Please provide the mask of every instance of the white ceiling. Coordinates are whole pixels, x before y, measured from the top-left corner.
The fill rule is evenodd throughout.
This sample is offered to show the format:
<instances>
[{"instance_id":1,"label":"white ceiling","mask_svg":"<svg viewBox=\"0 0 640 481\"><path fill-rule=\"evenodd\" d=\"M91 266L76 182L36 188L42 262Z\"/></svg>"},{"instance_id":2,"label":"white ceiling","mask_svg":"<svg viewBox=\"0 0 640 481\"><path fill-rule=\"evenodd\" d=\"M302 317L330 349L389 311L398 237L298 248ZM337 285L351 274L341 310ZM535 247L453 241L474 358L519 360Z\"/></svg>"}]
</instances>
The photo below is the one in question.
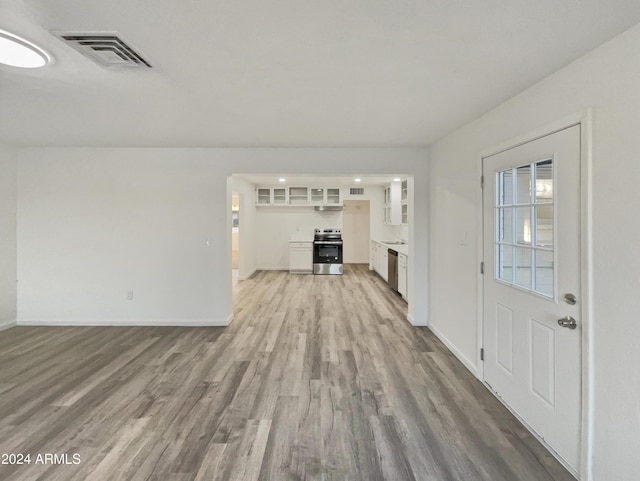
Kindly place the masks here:
<instances>
[{"instance_id":1,"label":"white ceiling","mask_svg":"<svg viewBox=\"0 0 640 481\"><path fill-rule=\"evenodd\" d=\"M0 28L22 35L52 53L55 63L41 70L24 70L0 66L0 143L12 145L311 147L360 147L423 146L487 111L610 38L640 21L640 2L633 0L492 0L465 2L446 0L188 0L3 0L0 5ZM106 70L86 59L49 33L53 31L118 31L155 66L150 71Z\"/></svg>"}]
</instances>

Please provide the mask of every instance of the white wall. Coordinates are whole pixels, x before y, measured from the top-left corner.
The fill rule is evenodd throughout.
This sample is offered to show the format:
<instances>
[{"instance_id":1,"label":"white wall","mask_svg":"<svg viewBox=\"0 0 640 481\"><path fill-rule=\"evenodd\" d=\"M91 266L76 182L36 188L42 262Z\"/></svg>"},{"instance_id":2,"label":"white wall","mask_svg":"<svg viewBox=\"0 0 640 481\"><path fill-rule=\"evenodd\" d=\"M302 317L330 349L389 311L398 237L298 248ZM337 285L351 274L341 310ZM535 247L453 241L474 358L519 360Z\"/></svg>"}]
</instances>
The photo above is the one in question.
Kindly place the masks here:
<instances>
[{"instance_id":1,"label":"white wall","mask_svg":"<svg viewBox=\"0 0 640 481\"><path fill-rule=\"evenodd\" d=\"M593 480L635 481L640 479L640 464L637 459L637 449L640 438L640 352L637 345L640 338L640 297L638 291L640 280L640 225L635 216L640 197L640 27L637 26L580 59L477 120L432 145L430 166L431 190L430 212L431 232L431 325L473 369L477 359L476 299L479 240L477 236L479 159L481 151L588 108L593 107L593 271L594 287L592 320L594 336L594 406Z\"/></svg>"},{"instance_id":2,"label":"white wall","mask_svg":"<svg viewBox=\"0 0 640 481\"><path fill-rule=\"evenodd\" d=\"M231 232L230 227L231 174L325 174L347 175L384 174L392 170L415 176L427 184L427 152L423 149L308 149L35 148L18 150L18 323L115 323L226 324L232 312L230 269ZM425 248L414 256L416 289L426 293L427 235L423 229L414 241ZM416 324L427 323L426 294L410 304L409 311ZM416 208L416 216L426 223L425 203ZM134 290L134 299L128 302L126 295L129 290ZM207 238L211 238L211 248L204 245Z\"/></svg>"},{"instance_id":3,"label":"white wall","mask_svg":"<svg viewBox=\"0 0 640 481\"><path fill-rule=\"evenodd\" d=\"M16 284L17 274L16 217L17 202L16 193L16 160L12 150L6 149L0 149L0 329L14 325L16 318L16 302L17 288Z\"/></svg>"}]
</instances>

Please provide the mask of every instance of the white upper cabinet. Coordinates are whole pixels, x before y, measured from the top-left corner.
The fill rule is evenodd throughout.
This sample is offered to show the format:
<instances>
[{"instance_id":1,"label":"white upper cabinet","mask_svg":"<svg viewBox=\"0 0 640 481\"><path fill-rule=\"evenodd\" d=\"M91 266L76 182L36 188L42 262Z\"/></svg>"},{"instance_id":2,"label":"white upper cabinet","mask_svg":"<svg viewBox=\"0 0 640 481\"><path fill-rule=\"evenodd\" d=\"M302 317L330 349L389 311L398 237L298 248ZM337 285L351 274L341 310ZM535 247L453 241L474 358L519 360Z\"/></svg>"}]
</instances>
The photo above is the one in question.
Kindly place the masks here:
<instances>
[{"instance_id":1,"label":"white upper cabinet","mask_svg":"<svg viewBox=\"0 0 640 481\"><path fill-rule=\"evenodd\" d=\"M309 187L289 187L289 205L309 205Z\"/></svg>"},{"instance_id":2,"label":"white upper cabinet","mask_svg":"<svg viewBox=\"0 0 640 481\"><path fill-rule=\"evenodd\" d=\"M408 224L408 184L407 180L403 180L401 184L401 224Z\"/></svg>"},{"instance_id":3,"label":"white upper cabinet","mask_svg":"<svg viewBox=\"0 0 640 481\"><path fill-rule=\"evenodd\" d=\"M272 205L272 189L268 188L257 188L256 191L256 205Z\"/></svg>"},{"instance_id":4,"label":"white upper cabinet","mask_svg":"<svg viewBox=\"0 0 640 481\"><path fill-rule=\"evenodd\" d=\"M385 216L384 220L386 225L400 225L402 222L402 206L401 201L402 189L401 182L395 181L385 188L384 195L385 203L384 208Z\"/></svg>"},{"instance_id":5,"label":"white upper cabinet","mask_svg":"<svg viewBox=\"0 0 640 481\"><path fill-rule=\"evenodd\" d=\"M343 203L342 196L340 188L327 188L326 193L325 204L330 205L340 205Z\"/></svg>"},{"instance_id":6,"label":"white upper cabinet","mask_svg":"<svg viewBox=\"0 0 640 481\"><path fill-rule=\"evenodd\" d=\"M305 206L328 205L342 205L343 201L341 188L337 187L312 187L305 186L301 187L260 187L256 188L256 206Z\"/></svg>"}]
</instances>

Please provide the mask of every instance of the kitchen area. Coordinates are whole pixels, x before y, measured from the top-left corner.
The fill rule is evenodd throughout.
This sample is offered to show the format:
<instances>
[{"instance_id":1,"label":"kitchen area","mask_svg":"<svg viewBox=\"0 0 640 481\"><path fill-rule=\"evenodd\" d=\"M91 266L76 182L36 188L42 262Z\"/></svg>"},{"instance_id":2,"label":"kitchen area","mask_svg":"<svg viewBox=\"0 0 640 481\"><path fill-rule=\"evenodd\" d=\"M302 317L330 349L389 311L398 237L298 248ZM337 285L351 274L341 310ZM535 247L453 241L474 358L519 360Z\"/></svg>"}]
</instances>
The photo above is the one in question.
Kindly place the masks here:
<instances>
[{"instance_id":1,"label":"kitchen area","mask_svg":"<svg viewBox=\"0 0 640 481\"><path fill-rule=\"evenodd\" d=\"M245 237L242 253L251 257L252 265L238 276L240 280L259 270L288 270L291 274L312 275L345 275L344 264L365 264L385 282L388 288L396 292L408 303L408 288L409 224L412 196L410 190L412 183L408 176L397 175L350 177L328 177L289 175L274 176L258 175L243 175L232 178L233 192L244 189L245 201L240 225Z\"/></svg>"}]
</instances>

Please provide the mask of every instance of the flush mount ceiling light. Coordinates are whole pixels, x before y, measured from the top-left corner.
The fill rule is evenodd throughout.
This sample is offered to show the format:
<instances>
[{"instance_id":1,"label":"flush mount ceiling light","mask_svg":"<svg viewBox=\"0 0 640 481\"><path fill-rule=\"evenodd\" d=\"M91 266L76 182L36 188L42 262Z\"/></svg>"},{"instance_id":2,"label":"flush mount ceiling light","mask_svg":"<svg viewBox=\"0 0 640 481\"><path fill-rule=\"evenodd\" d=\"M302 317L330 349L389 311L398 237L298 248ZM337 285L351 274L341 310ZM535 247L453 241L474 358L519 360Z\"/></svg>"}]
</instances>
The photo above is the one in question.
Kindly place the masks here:
<instances>
[{"instance_id":1,"label":"flush mount ceiling light","mask_svg":"<svg viewBox=\"0 0 640 481\"><path fill-rule=\"evenodd\" d=\"M0 63L11 66L23 68L36 68L45 66L50 60L50 56L40 48L30 42L6 31L0 30Z\"/></svg>"},{"instance_id":2,"label":"flush mount ceiling light","mask_svg":"<svg viewBox=\"0 0 640 481\"><path fill-rule=\"evenodd\" d=\"M401 178L394 178L393 180L394 182L398 182L401 181Z\"/></svg>"},{"instance_id":3,"label":"flush mount ceiling light","mask_svg":"<svg viewBox=\"0 0 640 481\"><path fill-rule=\"evenodd\" d=\"M284 178L279 178L279 180L278 178L279 182L284 182L287 180Z\"/></svg>"},{"instance_id":4,"label":"flush mount ceiling light","mask_svg":"<svg viewBox=\"0 0 640 481\"><path fill-rule=\"evenodd\" d=\"M356 178L355 177L354 182L361 182L362 179L360 178Z\"/></svg>"}]
</instances>

